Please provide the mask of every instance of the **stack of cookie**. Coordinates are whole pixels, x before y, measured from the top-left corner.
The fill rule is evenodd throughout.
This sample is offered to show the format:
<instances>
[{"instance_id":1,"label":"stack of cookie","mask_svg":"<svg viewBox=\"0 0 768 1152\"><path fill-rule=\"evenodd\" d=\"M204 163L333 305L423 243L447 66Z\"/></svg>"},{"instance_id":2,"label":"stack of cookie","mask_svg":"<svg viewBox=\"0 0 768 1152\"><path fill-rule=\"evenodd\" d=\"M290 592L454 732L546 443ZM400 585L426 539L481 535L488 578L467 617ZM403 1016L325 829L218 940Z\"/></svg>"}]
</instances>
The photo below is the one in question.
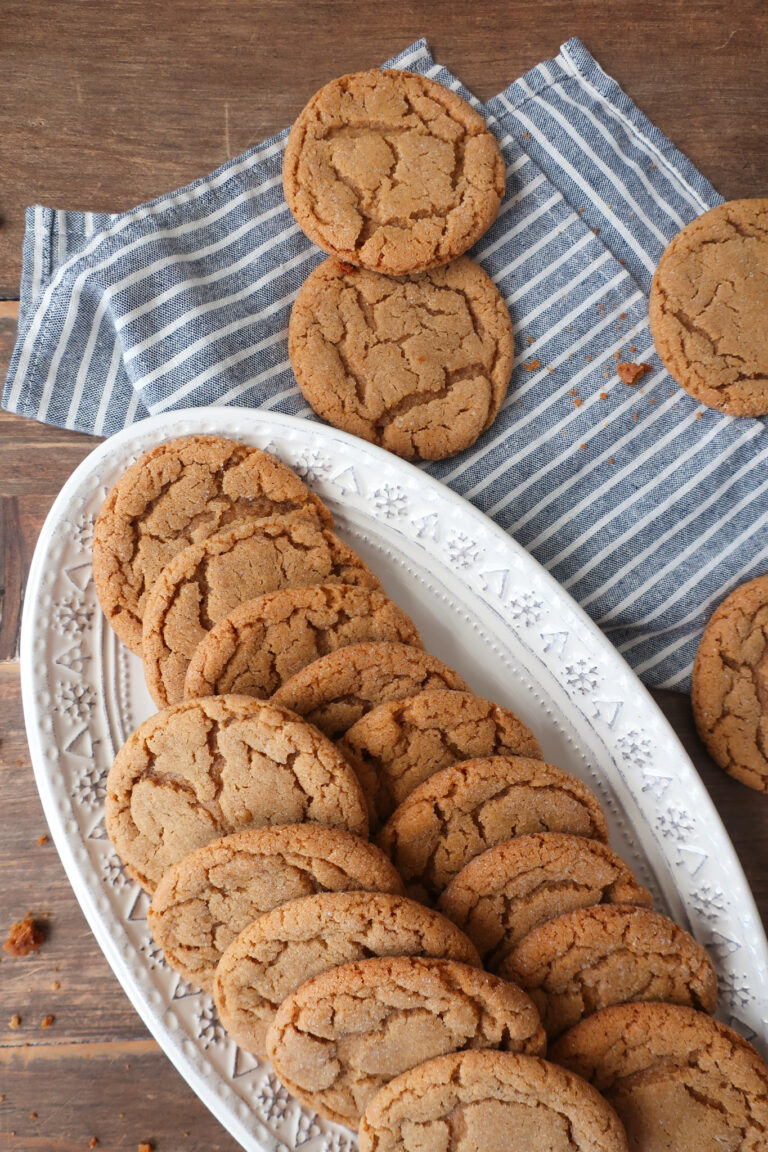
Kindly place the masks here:
<instances>
[{"instance_id":1,"label":"stack of cookie","mask_svg":"<svg viewBox=\"0 0 768 1152\"><path fill-rule=\"evenodd\" d=\"M495 221L505 189L505 165L497 143L481 116L456 93L423 76L402 71L376 70L339 77L320 90L302 111L289 136L283 164L283 190L295 220L309 238L332 257L318 267L301 287L290 318L289 358L300 389L315 412L336 427L378 444L405 458L432 460L448 457L470 446L493 422L504 399L512 371L514 344L509 313L496 287L480 266L463 255Z\"/></svg>"},{"instance_id":2,"label":"stack of cookie","mask_svg":"<svg viewBox=\"0 0 768 1152\"><path fill-rule=\"evenodd\" d=\"M753 1060L697 1009L715 1009L715 976L705 952L681 928L650 910L650 896L609 846L605 817L595 796L581 781L543 760L535 736L510 710L474 695L458 673L424 650L414 623L383 593L376 575L333 533L330 511L280 462L243 444L212 437L191 437L162 444L129 468L106 499L95 533L94 572L102 606L119 635L142 654L152 696L162 709L131 736L116 758L107 783L106 828L127 869L152 895L149 924L169 963L197 986L214 993L222 1021L238 1045L270 1059L287 1086L324 1116L361 1129L364 1148L426 1147L456 1108L490 1134L482 1147L529 1148L525 1117L533 1109L552 1142L567 1116L576 1147L621 1152L627 1147L616 1114L583 1079L542 1059L547 1033L557 1058L605 1090L632 1130L635 1092L612 1048L610 1070L594 1056L594 1029L630 1007L639 1029L661 1012L688 1014L700 1022L684 1036L716 1034L734 1052L734 1077ZM674 1084L689 1084L665 1050ZM659 1101L643 1096L642 1115L653 1117ZM412 1132L414 1097L424 1102ZM647 1046L649 1068L662 1058Z\"/></svg>"}]
</instances>

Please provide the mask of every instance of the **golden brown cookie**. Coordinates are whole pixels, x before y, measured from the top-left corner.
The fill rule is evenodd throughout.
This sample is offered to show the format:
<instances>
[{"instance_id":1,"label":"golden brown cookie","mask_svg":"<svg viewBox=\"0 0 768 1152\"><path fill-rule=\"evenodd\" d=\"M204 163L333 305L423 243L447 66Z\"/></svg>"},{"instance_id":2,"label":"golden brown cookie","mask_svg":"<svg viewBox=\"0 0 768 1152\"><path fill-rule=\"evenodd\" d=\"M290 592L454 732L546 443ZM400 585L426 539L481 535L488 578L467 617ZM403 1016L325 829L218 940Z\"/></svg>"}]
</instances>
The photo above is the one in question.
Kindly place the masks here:
<instances>
[{"instance_id":1,"label":"golden brown cookie","mask_svg":"<svg viewBox=\"0 0 768 1152\"><path fill-rule=\"evenodd\" d=\"M608 1005L638 1001L662 1001L685 1005L713 1014L717 1005L717 976L705 949L689 934L667 917L644 908L605 904L576 910L536 927L521 940L500 966L499 974L527 990L538 1009L550 1040L588 1016Z\"/></svg>"},{"instance_id":2,"label":"golden brown cookie","mask_svg":"<svg viewBox=\"0 0 768 1152\"><path fill-rule=\"evenodd\" d=\"M463 760L482 756L510 754L537 757L541 755L538 743L528 728L511 711L468 692L433 689L404 700L385 703L373 709L349 729L338 745L357 773L366 796L372 829L379 827L419 784L441 769Z\"/></svg>"},{"instance_id":3,"label":"golden brown cookie","mask_svg":"<svg viewBox=\"0 0 768 1152\"><path fill-rule=\"evenodd\" d=\"M318 91L299 115L289 135L283 163L283 188L291 213L307 236L327 253L388 275L402 275L444 264L462 254L487 230L497 215L505 187L505 164L494 136L488 131L484 119L455 93L422 75L396 70L373 70L339 77Z\"/></svg>"},{"instance_id":4,"label":"golden brown cookie","mask_svg":"<svg viewBox=\"0 0 768 1152\"><path fill-rule=\"evenodd\" d=\"M183 550L161 571L146 601L143 619L142 654L147 685L156 705L161 708L184 699L184 678L194 650L214 625L237 606L273 590L323 584L348 584L368 588L381 588L381 583L352 548L301 512L258 520L244 521Z\"/></svg>"},{"instance_id":5,"label":"golden brown cookie","mask_svg":"<svg viewBox=\"0 0 768 1152\"><path fill-rule=\"evenodd\" d=\"M693 668L692 691L693 712L699 734L713 758L726 772L751 787L764 792L768 791L768 575L759 577L736 588L720 605L709 620L701 640Z\"/></svg>"},{"instance_id":6,"label":"golden brown cookie","mask_svg":"<svg viewBox=\"0 0 768 1152\"><path fill-rule=\"evenodd\" d=\"M187 701L155 714L132 734L118 754L107 779L106 826L110 838L128 873L152 892L165 870L205 843L251 826L312 821L367 836L366 806L355 774L332 743L312 726L285 709L245 696L232 695Z\"/></svg>"},{"instance_id":7,"label":"golden brown cookie","mask_svg":"<svg viewBox=\"0 0 768 1152\"><path fill-rule=\"evenodd\" d=\"M289 356L299 387L314 411L334 426L379 445L406 459L443 459L469 447L494 420L507 391L514 359L514 339L508 310L496 286L481 267L465 256L443 267L409 277L393 278L329 258L302 285L290 315Z\"/></svg>"},{"instance_id":8,"label":"golden brown cookie","mask_svg":"<svg viewBox=\"0 0 768 1152\"><path fill-rule=\"evenodd\" d=\"M468 1048L500 1048L538 1055L544 1049L544 1035L536 1010L527 996L518 988L475 968L452 960L402 957L369 959L335 968L309 980L283 1002L267 1034L267 1051L272 1064L287 1089L327 1119L356 1126L365 1108L379 1089L397 1075L437 1055Z\"/></svg>"},{"instance_id":9,"label":"golden brown cookie","mask_svg":"<svg viewBox=\"0 0 768 1152\"><path fill-rule=\"evenodd\" d=\"M605 1096L625 1125L630 1148L635 1152L764 1152L768 1144L768 1068L753 1047L726 1025L690 1008L660 1003L613 1005L584 1020L559 1039L551 1053L551 1058L589 1081Z\"/></svg>"},{"instance_id":10,"label":"golden brown cookie","mask_svg":"<svg viewBox=\"0 0 768 1152\"><path fill-rule=\"evenodd\" d=\"M684 227L665 250L653 279L649 304L651 329L656 349L669 373L700 402L735 416L760 416L768 412L768 198L734 200L713 208Z\"/></svg>"},{"instance_id":11,"label":"golden brown cookie","mask_svg":"<svg viewBox=\"0 0 768 1152\"><path fill-rule=\"evenodd\" d=\"M521 836L499 844L471 860L447 887L438 903L439 909L462 928L478 948L488 968L498 970L517 943L538 925L575 909L602 903L625 904L652 907L651 894L638 883L628 865L606 845L598 841L561 833L547 832Z\"/></svg>"},{"instance_id":12,"label":"golden brown cookie","mask_svg":"<svg viewBox=\"0 0 768 1152\"><path fill-rule=\"evenodd\" d=\"M468 938L446 917L402 896L358 891L321 893L289 902L264 915L244 929L225 951L216 970L214 993L220 1018L231 1038L243 1049L262 1055L266 1054L266 1034L281 1003L308 979L329 969L374 956L427 956L450 959L480 968L480 958Z\"/></svg>"},{"instance_id":13,"label":"golden brown cookie","mask_svg":"<svg viewBox=\"0 0 768 1152\"><path fill-rule=\"evenodd\" d=\"M272 702L291 709L319 728L331 739L337 739L364 715L379 704L412 696L422 691L437 688L468 691L468 686L456 672L436 657L412 645L382 641L374 641L346 646L319 658L296 673L272 695Z\"/></svg>"},{"instance_id":14,"label":"golden brown cookie","mask_svg":"<svg viewBox=\"0 0 768 1152\"><path fill-rule=\"evenodd\" d=\"M489 1050L472 1050L436 1057L397 1077L379 1091L364 1112L359 1133L360 1152L628 1152L627 1138L618 1116L593 1087L566 1070L535 1056Z\"/></svg>"},{"instance_id":15,"label":"golden brown cookie","mask_svg":"<svg viewBox=\"0 0 768 1152\"><path fill-rule=\"evenodd\" d=\"M141 655L142 619L146 598L161 570L183 549L238 521L303 510L330 528L334 521L321 501L309 491L296 474L274 456L238 442L218 437L197 435L168 441L147 452L125 472L107 495L96 522L93 547L94 582L103 611L119 638L135 652Z\"/></svg>"},{"instance_id":16,"label":"golden brown cookie","mask_svg":"<svg viewBox=\"0 0 768 1152\"><path fill-rule=\"evenodd\" d=\"M541 760L516 756L499 756L467 760L437 772L412 792L394 812L376 839L402 875L408 894L419 900L435 901L453 878L476 856L495 845L516 836L542 831L564 832L608 842L607 824L600 804L592 791L576 777Z\"/></svg>"},{"instance_id":17,"label":"golden brown cookie","mask_svg":"<svg viewBox=\"0 0 768 1152\"><path fill-rule=\"evenodd\" d=\"M217 965L224 951L248 925L279 905L318 893L339 893L357 889L370 893L401 893L401 880L385 856L371 844L346 831L315 824L254 827L203 845L166 870L156 889L148 915L153 938L163 948L167 962L198 987L211 990Z\"/></svg>"},{"instance_id":18,"label":"golden brown cookie","mask_svg":"<svg viewBox=\"0 0 768 1152\"><path fill-rule=\"evenodd\" d=\"M342 585L320 585L307 588L289 589L263 595L235 609L212 629L197 648L188 668L185 684L187 698L237 692L263 699L270 696L288 679L320 656L345 646L371 640L388 640L421 647L420 637L412 621L396 604L378 591Z\"/></svg>"}]
</instances>

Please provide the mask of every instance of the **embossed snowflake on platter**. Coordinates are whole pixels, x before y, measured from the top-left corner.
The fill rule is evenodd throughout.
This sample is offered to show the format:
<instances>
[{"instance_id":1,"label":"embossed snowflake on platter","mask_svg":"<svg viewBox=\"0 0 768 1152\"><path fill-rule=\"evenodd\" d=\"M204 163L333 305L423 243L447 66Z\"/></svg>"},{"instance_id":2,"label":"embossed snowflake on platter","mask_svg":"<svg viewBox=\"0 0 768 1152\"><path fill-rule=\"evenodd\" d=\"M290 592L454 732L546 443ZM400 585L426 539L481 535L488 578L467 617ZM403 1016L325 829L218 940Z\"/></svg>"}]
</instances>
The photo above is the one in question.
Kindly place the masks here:
<instances>
[{"instance_id":1,"label":"embossed snowflake on platter","mask_svg":"<svg viewBox=\"0 0 768 1152\"><path fill-rule=\"evenodd\" d=\"M83 514L71 526L71 537L78 549L82 552L90 552L92 547L95 522L95 518L93 515Z\"/></svg>"},{"instance_id":2,"label":"embossed snowflake on platter","mask_svg":"<svg viewBox=\"0 0 768 1152\"><path fill-rule=\"evenodd\" d=\"M83 722L88 721L92 707L96 704L97 697L95 691L88 685L61 682L55 692L55 701L62 713L71 720Z\"/></svg>"},{"instance_id":3,"label":"embossed snowflake on platter","mask_svg":"<svg viewBox=\"0 0 768 1152\"><path fill-rule=\"evenodd\" d=\"M642 767L650 762L652 751L650 740L634 729L617 739L623 759L638 767Z\"/></svg>"},{"instance_id":4,"label":"embossed snowflake on platter","mask_svg":"<svg viewBox=\"0 0 768 1152\"><path fill-rule=\"evenodd\" d=\"M73 789L73 798L77 804L91 808L96 807L104 803L106 792L106 781L107 771L92 764L86 764L77 773Z\"/></svg>"},{"instance_id":5,"label":"embossed snowflake on platter","mask_svg":"<svg viewBox=\"0 0 768 1152\"><path fill-rule=\"evenodd\" d=\"M152 970L161 969L167 969L167 966L162 948L150 937L140 947L140 951L145 955L148 965Z\"/></svg>"},{"instance_id":6,"label":"embossed snowflake on platter","mask_svg":"<svg viewBox=\"0 0 768 1152\"><path fill-rule=\"evenodd\" d=\"M284 1118L291 1099L287 1091L274 1074L270 1073L258 1086L254 1092L254 1108L261 1118L267 1123L280 1123Z\"/></svg>"},{"instance_id":7,"label":"embossed snowflake on platter","mask_svg":"<svg viewBox=\"0 0 768 1152\"><path fill-rule=\"evenodd\" d=\"M734 1009L745 1008L754 998L747 975L731 972L720 972L718 976L718 986L720 994L727 999Z\"/></svg>"},{"instance_id":8,"label":"embossed snowflake on platter","mask_svg":"<svg viewBox=\"0 0 768 1152\"><path fill-rule=\"evenodd\" d=\"M475 541L462 532L454 532L447 542L448 559L452 566L461 569L470 568L480 558L481 550Z\"/></svg>"},{"instance_id":9,"label":"embossed snowflake on platter","mask_svg":"<svg viewBox=\"0 0 768 1152\"><path fill-rule=\"evenodd\" d=\"M386 484L374 491L374 505L377 511L387 519L393 519L405 515L408 503L407 497L399 485Z\"/></svg>"},{"instance_id":10,"label":"embossed snowflake on platter","mask_svg":"<svg viewBox=\"0 0 768 1152\"><path fill-rule=\"evenodd\" d=\"M668 839L673 838L680 841L687 839L693 833L695 825L689 813L685 810L673 806L657 818L656 826L661 835Z\"/></svg>"},{"instance_id":11,"label":"embossed snowflake on platter","mask_svg":"<svg viewBox=\"0 0 768 1152\"><path fill-rule=\"evenodd\" d=\"M315 1118L304 1112L299 1112L296 1131L294 1138L295 1147L299 1147L321 1134L321 1130Z\"/></svg>"},{"instance_id":12,"label":"embossed snowflake on platter","mask_svg":"<svg viewBox=\"0 0 768 1152\"><path fill-rule=\"evenodd\" d=\"M532 627L540 621L542 613L543 602L530 592L524 592L520 597L510 600L508 607L508 613L512 620L526 627Z\"/></svg>"},{"instance_id":13,"label":"embossed snowflake on platter","mask_svg":"<svg viewBox=\"0 0 768 1152\"><path fill-rule=\"evenodd\" d=\"M327 1138L327 1142L325 1146L328 1152L351 1152L354 1146L351 1139L338 1133L334 1133Z\"/></svg>"},{"instance_id":14,"label":"embossed snowflake on platter","mask_svg":"<svg viewBox=\"0 0 768 1152\"><path fill-rule=\"evenodd\" d=\"M224 1042L226 1035L225 1030L219 1019L213 1003L207 1003L195 1014L194 1019L198 1039L204 1051L210 1047L219 1045Z\"/></svg>"},{"instance_id":15,"label":"embossed snowflake on platter","mask_svg":"<svg viewBox=\"0 0 768 1152\"><path fill-rule=\"evenodd\" d=\"M580 659L573 664L566 666L565 671L566 685L573 691L585 695L595 690L598 684L598 670L596 666L592 665L585 659Z\"/></svg>"},{"instance_id":16,"label":"embossed snowflake on platter","mask_svg":"<svg viewBox=\"0 0 768 1152\"><path fill-rule=\"evenodd\" d=\"M125 871L124 866L116 854L111 854L102 864L101 869L104 879L118 892L122 891L128 887L132 882L130 878Z\"/></svg>"},{"instance_id":17,"label":"embossed snowflake on platter","mask_svg":"<svg viewBox=\"0 0 768 1152\"><path fill-rule=\"evenodd\" d=\"M311 450L300 455L293 466L294 471L308 484L313 484L325 478L331 470L332 464L319 450Z\"/></svg>"},{"instance_id":18,"label":"embossed snowflake on platter","mask_svg":"<svg viewBox=\"0 0 768 1152\"><path fill-rule=\"evenodd\" d=\"M692 893L690 899L695 910L705 919L716 920L726 909L726 896L721 888L706 884Z\"/></svg>"},{"instance_id":19,"label":"embossed snowflake on platter","mask_svg":"<svg viewBox=\"0 0 768 1152\"><path fill-rule=\"evenodd\" d=\"M54 607L52 615L54 627L62 634L67 636L76 637L88 628L94 615L94 610L86 605L73 593L64 597L61 602Z\"/></svg>"}]
</instances>

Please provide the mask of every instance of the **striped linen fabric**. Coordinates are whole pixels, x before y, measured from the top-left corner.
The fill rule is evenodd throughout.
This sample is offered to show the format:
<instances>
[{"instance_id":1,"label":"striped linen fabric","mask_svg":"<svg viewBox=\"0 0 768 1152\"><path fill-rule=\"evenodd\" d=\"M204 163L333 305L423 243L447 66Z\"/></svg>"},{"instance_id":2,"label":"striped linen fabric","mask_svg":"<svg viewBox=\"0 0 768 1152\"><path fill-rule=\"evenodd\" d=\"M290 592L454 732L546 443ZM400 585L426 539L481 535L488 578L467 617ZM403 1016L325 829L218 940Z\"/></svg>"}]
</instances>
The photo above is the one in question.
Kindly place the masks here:
<instances>
[{"instance_id":1,"label":"striped linen fabric","mask_svg":"<svg viewBox=\"0 0 768 1152\"><path fill-rule=\"evenodd\" d=\"M731 418L698 404L664 372L652 346L646 302L654 269L665 246L681 227L722 198L601 69L578 40L570 40L556 58L538 66L483 107L417 42L389 64L421 72L458 91L485 115L507 162L507 192L498 218L471 253L491 275L508 303L516 333L516 360L508 397L495 423L472 448L450 460L421 466L485 511L532 553L582 604L648 685L686 690L701 630L711 610L735 585L764 571L768 554L768 435L763 421ZM184 189L120 215L62 212L36 206L28 211L18 338L3 396L3 407L50 423L107 435L151 413L207 403L255 407L314 418L296 387L287 358L287 325L291 304L302 281L323 257L295 225L281 193L285 131ZM623 385L615 372L619 359L653 366L637 387Z\"/></svg>"}]
</instances>

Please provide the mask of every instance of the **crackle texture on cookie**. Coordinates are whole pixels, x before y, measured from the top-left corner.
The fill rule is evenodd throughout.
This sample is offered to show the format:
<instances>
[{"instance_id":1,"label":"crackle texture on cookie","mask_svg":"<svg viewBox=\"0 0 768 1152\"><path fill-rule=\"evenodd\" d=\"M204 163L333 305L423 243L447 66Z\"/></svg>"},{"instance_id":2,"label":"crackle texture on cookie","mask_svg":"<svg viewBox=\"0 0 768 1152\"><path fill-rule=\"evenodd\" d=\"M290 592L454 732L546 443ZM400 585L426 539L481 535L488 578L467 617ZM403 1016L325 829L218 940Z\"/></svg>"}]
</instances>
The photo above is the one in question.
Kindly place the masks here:
<instances>
[{"instance_id":1,"label":"crackle texture on cookie","mask_svg":"<svg viewBox=\"0 0 768 1152\"><path fill-rule=\"evenodd\" d=\"M465 256L444 267L410 277L394 278L329 259L313 272L303 284L292 309L289 330L289 354L296 380L312 408L332 425L380 445L407 459L442 459L469 447L494 420L508 388L514 358L514 339L508 310L496 286L481 267Z\"/></svg>"},{"instance_id":2,"label":"crackle texture on cookie","mask_svg":"<svg viewBox=\"0 0 768 1152\"><path fill-rule=\"evenodd\" d=\"M497 845L471 860L448 886L438 902L439 909L461 927L475 944L491 970L498 970L515 945L536 926L574 909L602 903L628 904L651 907L651 894L638 883L628 865L606 845L601 842L567 834L548 832L521 836Z\"/></svg>"},{"instance_id":3,"label":"crackle texture on cookie","mask_svg":"<svg viewBox=\"0 0 768 1152\"><path fill-rule=\"evenodd\" d=\"M261 1055L266 1055L266 1034L281 1003L305 981L329 969L374 956L427 956L449 959L480 967L480 958L468 938L447 918L405 897L389 894L352 891L321 893L291 901L262 916L243 930L227 949L217 967L214 991L219 1015L230 1037L242 1048Z\"/></svg>"},{"instance_id":4,"label":"crackle texture on cookie","mask_svg":"<svg viewBox=\"0 0 768 1152\"><path fill-rule=\"evenodd\" d=\"M612 1004L641 1001L662 1001L686 1005L712 1014L717 1006L717 976L706 951L692 936L667 917L647 909L604 904L575 910L537 927L524 937L500 966L499 974L527 990L537 1007L550 1040L596 1011Z\"/></svg>"},{"instance_id":5,"label":"crackle texture on cookie","mask_svg":"<svg viewBox=\"0 0 768 1152\"><path fill-rule=\"evenodd\" d=\"M402 882L386 857L376 847L344 830L311 824L251 828L209 843L187 855L162 875L147 915L154 940L163 948L166 960L196 986L211 990L217 965L223 953L245 927L278 905L317 893L342 892L353 889L400 894Z\"/></svg>"},{"instance_id":6,"label":"crackle texture on cookie","mask_svg":"<svg viewBox=\"0 0 768 1152\"><path fill-rule=\"evenodd\" d=\"M229 695L184 702L153 715L130 736L113 763L107 780L106 824L109 837L129 873L152 892L166 869L208 841L254 825L299 823L306 820L367 835L367 820L364 800L355 774L333 744L314 727L284 709L244 696Z\"/></svg>"},{"instance_id":7,"label":"crackle texture on cookie","mask_svg":"<svg viewBox=\"0 0 768 1152\"><path fill-rule=\"evenodd\" d=\"M693 220L673 239L663 255L653 279L649 305L651 329L657 351L670 374L700 402L735 416L760 416L768 412L768 199L745 199L723 203Z\"/></svg>"},{"instance_id":8,"label":"crackle texture on cookie","mask_svg":"<svg viewBox=\"0 0 768 1152\"><path fill-rule=\"evenodd\" d=\"M375 828L385 822L414 789L439 770L466 759L506 753L537 757L541 754L537 741L526 725L509 710L468 692L433 689L401 701L385 703L373 709L353 726L337 744L357 773L367 800L371 827Z\"/></svg>"},{"instance_id":9,"label":"crackle texture on cookie","mask_svg":"<svg viewBox=\"0 0 768 1152\"><path fill-rule=\"evenodd\" d=\"M625 1124L631 1152L721 1152L763 1152L768 1145L768 1068L755 1050L731 1028L691 1008L665 1004L648 1003L611 1006L576 1025L555 1043L550 1057L592 1083L605 1096Z\"/></svg>"},{"instance_id":10,"label":"crackle texture on cookie","mask_svg":"<svg viewBox=\"0 0 768 1152\"><path fill-rule=\"evenodd\" d=\"M93 547L94 581L102 609L119 638L136 653L141 654L142 620L146 598L162 569L179 551L238 521L303 510L330 528L333 518L320 500L309 491L296 474L274 456L235 441L211 436L192 436L168 441L147 452L125 472L108 493L96 522Z\"/></svg>"},{"instance_id":11,"label":"crackle texture on cookie","mask_svg":"<svg viewBox=\"0 0 768 1152\"><path fill-rule=\"evenodd\" d=\"M281 1005L267 1035L268 1056L287 1089L328 1119L355 1125L377 1091L392 1078L432 1057L467 1048L507 1048L537 1055L544 1049L544 1033L532 1001L519 989L474 967L448 960L410 957L369 959L330 970L306 982Z\"/></svg>"},{"instance_id":12,"label":"crackle texture on cookie","mask_svg":"<svg viewBox=\"0 0 768 1152\"><path fill-rule=\"evenodd\" d=\"M360 1152L595 1152L628 1152L625 1132L615 1112L590 1085L568 1071L536 1056L490 1050L472 1050L437 1057L399 1076L383 1088L366 1108L360 1127Z\"/></svg>"},{"instance_id":13,"label":"crackle texture on cookie","mask_svg":"<svg viewBox=\"0 0 768 1152\"><path fill-rule=\"evenodd\" d=\"M697 730L714 760L728 773L749 786L761 791L768 791L768 576L761 576L736 588L717 609L706 626L694 664L692 686L692 701Z\"/></svg>"},{"instance_id":14,"label":"crackle texture on cookie","mask_svg":"<svg viewBox=\"0 0 768 1152\"><path fill-rule=\"evenodd\" d=\"M436 773L413 791L396 809L376 840L388 854L403 878L409 896L432 903L470 860L498 843L520 835L544 831L564 832L608 842L607 822L597 798L585 784L576 777L541 760L516 756L499 756L466 760Z\"/></svg>"},{"instance_id":15,"label":"crackle texture on cookie","mask_svg":"<svg viewBox=\"0 0 768 1152\"><path fill-rule=\"evenodd\" d=\"M378 591L343 585L320 585L307 588L289 589L263 595L235 609L212 629L199 645L189 665L185 683L185 694L188 698L237 692L263 699L270 696L288 679L316 659L345 646L371 640L397 641L421 647L421 640L413 622L396 604Z\"/></svg>"},{"instance_id":16,"label":"crackle texture on cookie","mask_svg":"<svg viewBox=\"0 0 768 1152\"><path fill-rule=\"evenodd\" d=\"M389 275L400 275L444 264L462 254L487 230L497 215L505 187L505 164L498 145L480 115L456 93L421 75L396 70L374 70L342 76L323 87L302 110L289 135L283 163L283 187L290 210L307 237L331 255Z\"/></svg>"},{"instance_id":17,"label":"crackle texture on cookie","mask_svg":"<svg viewBox=\"0 0 768 1152\"><path fill-rule=\"evenodd\" d=\"M258 520L245 521L184 549L162 570L147 599L143 619L142 653L148 688L157 707L164 707L184 699L184 680L190 660L200 642L215 624L239 605L273 590L323 584L345 584L378 589L382 584L350 546L301 512Z\"/></svg>"},{"instance_id":18,"label":"crackle texture on cookie","mask_svg":"<svg viewBox=\"0 0 768 1152\"><path fill-rule=\"evenodd\" d=\"M379 704L409 697L430 689L468 690L466 683L454 670L433 655L411 645L381 641L374 641L344 647L317 659L290 678L272 696L272 702L291 709L319 728L331 739L337 739L364 715Z\"/></svg>"}]
</instances>

